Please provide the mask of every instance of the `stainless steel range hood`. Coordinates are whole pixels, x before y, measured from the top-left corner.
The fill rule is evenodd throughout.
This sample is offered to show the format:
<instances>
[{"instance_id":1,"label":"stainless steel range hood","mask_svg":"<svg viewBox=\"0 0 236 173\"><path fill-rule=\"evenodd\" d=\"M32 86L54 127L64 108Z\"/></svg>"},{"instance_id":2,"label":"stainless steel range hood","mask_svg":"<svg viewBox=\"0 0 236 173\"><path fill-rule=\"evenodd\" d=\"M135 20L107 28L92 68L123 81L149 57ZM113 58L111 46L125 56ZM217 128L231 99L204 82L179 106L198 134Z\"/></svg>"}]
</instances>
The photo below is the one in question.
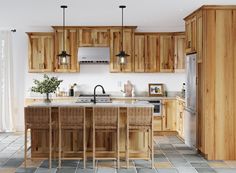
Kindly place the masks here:
<instances>
[{"instance_id":1,"label":"stainless steel range hood","mask_svg":"<svg viewBox=\"0 0 236 173\"><path fill-rule=\"evenodd\" d=\"M81 64L109 64L110 58L110 51L109 47L103 47L99 48L95 47L80 47L78 50L78 62Z\"/></svg>"}]
</instances>

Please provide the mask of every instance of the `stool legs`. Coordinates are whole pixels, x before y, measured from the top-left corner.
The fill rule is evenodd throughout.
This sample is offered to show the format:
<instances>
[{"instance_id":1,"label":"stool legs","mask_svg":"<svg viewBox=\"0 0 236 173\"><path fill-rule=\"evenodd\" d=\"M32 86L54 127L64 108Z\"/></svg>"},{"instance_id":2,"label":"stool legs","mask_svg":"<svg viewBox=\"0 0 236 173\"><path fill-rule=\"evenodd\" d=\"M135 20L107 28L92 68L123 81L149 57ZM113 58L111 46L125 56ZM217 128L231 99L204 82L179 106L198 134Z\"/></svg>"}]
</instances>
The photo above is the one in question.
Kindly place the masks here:
<instances>
[{"instance_id":1,"label":"stool legs","mask_svg":"<svg viewBox=\"0 0 236 173\"><path fill-rule=\"evenodd\" d=\"M119 170L120 166L120 162L119 149L119 126L117 129L117 167Z\"/></svg>"},{"instance_id":2,"label":"stool legs","mask_svg":"<svg viewBox=\"0 0 236 173\"><path fill-rule=\"evenodd\" d=\"M86 124L85 117L84 115L84 120L83 133L83 150L84 164L84 170L86 167L86 158L87 160L86 155L86 146L87 148L86 143Z\"/></svg>"},{"instance_id":3,"label":"stool legs","mask_svg":"<svg viewBox=\"0 0 236 173\"><path fill-rule=\"evenodd\" d=\"M51 155L52 151L52 129L51 122L50 120L49 131L49 169L51 169L51 159L52 153Z\"/></svg>"},{"instance_id":4,"label":"stool legs","mask_svg":"<svg viewBox=\"0 0 236 173\"><path fill-rule=\"evenodd\" d=\"M150 157L151 161L151 167L154 168L154 152L153 137L153 129L148 129L147 134L148 132L148 157ZM129 129L127 125L126 134L126 166L128 170L129 167Z\"/></svg>"},{"instance_id":5,"label":"stool legs","mask_svg":"<svg viewBox=\"0 0 236 173\"><path fill-rule=\"evenodd\" d=\"M95 168L95 157L96 157L95 153L96 151L95 152L96 148L95 137L95 125L94 127L95 124L93 120L93 168Z\"/></svg>"},{"instance_id":6,"label":"stool legs","mask_svg":"<svg viewBox=\"0 0 236 173\"><path fill-rule=\"evenodd\" d=\"M126 167L129 168L129 128L127 124L126 135Z\"/></svg>"},{"instance_id":7,"label":"stool legs","mask_svg":"<svg viewBox=\"0 0 236 173\"><path fill-rule=\"evenodd\" d=\"M59 146L58 144L59 148L59 152L58 159L59 157L59 162L58 165L59 163L58 167L61 168L61 125L60 125L59 126ZM60 124L60 117L59 118L59 124Z\"/></svg>"},{"instance_id":8,"label":"stool legs","mask_svg":"<svg viewBox=\"0 0 236 173\"><path fill-rule=\"evenodd\" d=\"M27 166L27 162L26 164L27 160L27 133L28 129L26 127L25 129L25 134L24 149L24 165L25 169ZM52 131L51 125L48 126L50 126L49 129L49 169L51 169L51 152L52 148L51 150L52 146L52 141L51 143L52 139L52 133L51 135Z\"/></svg>"},{"instance_id":9,"label":"stool legs","mask_svg":"<svg viewBox=\"0 0 236 173\"><path fill-rule=\"evenodd\" d=\"M154 168L154 151L153 138L153 129L151 129L151 154L152 164L152 168Z\"/></svg>"},{"instance_id":10,"label":"stool legs","mask_svg":"<svg viewBox=\"0 0 236 173\"><path fill-rule=\"evenodd\" d=\"M24 152L24 165L26 169L27 164L26 166L27 156L27 129L25 126L25 139L24 143L25 141Z\"/></svg>"}]
</instances>

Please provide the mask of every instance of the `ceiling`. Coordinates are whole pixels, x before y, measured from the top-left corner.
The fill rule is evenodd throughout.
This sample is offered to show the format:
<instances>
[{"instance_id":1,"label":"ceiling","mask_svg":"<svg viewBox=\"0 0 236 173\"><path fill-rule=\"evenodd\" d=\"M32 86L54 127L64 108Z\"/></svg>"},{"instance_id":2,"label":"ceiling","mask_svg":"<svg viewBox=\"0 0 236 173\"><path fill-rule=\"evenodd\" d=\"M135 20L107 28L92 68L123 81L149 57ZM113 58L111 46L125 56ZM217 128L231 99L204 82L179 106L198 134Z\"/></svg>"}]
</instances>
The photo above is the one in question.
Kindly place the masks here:
<instances>
[{"instance_id":1,"label":"ceiling","mask_svg":"<svg viewBox=\"0 0 236 173\"><path fill-rule=\"evenodd\" d=\"M59 0L0 0L1 4L0 9L0 27L42 27L54 25L61 25L62 21L62 11L60 7L63 4L68 5L68 9L66 11L66 25L121 25L121 10L117 7L121 4L125 4L127 7L124 12L124 25L138 25L140 30L176 31L184 29L184 23L183 18L190 13L204 4L219 5L217 4L232 5L236 5L236 0L125 0Z\"/></svg>"}]
</instances>

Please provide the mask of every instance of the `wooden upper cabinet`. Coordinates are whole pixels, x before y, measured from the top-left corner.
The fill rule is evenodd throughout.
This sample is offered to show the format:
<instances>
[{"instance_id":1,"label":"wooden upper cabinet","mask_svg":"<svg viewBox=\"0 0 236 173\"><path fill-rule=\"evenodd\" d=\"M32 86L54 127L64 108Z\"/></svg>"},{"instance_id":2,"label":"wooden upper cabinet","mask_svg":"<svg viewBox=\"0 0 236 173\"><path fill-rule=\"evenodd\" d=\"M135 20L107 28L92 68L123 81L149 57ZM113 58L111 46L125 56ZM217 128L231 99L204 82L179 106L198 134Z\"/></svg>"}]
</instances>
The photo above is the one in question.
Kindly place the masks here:
<instances>
[{"instance_id":1,"label":"wooden upper cabinet","mask_svg":"<svg viewBox=\"0 0 236 173\"><path fill-rule=\"evenodd\" d=\"M54 47L54 33L27 33L29 38L28 51L28 71L31 72L52 72L53 70Z\"/></svg>"},{"instance_id":2,"label":"wooden upper cabinet","mask_svg":"<svg viewBox=\"0 0 236 173\"><path fill-rule=\"evenodd\" d=\"M135 64L134 68L135 72L184 72L185 68L185 37L184 33L157 33L135 33L135 53L134 64Z\"/></svg>"},{"instance_id":3,"label":"wooden upper cabinet","mask_svg":"<svg viewBox=\"0 0 236 173\"><path fill-rule=\"evenodd\" d=\"M145 65L145 72L159 72L160 70L160 39L159 35L147 35L146 38L146 48Z\"/></svg>"},{"instance_id":4,"label":"wooden upper cabinet","mask_svg":"<svg viewBox=\"0 0 236 173\"><path fill-rule=\"evenodd\" d=\"M197 62L200 63L202 62L203 46L203 15L202 17L203 13L202 11L199 11L196 16L196 46L197 58Z\"/></svg>"},{"instance_id":5,"label":"wooden upper cabinet","mask_svg":"<svg viewBox=\"0 0 236 173\"><path fill-rule=\"evenodd\" d=\"M121 36L121 29L111 29L110 32L110 72L132 72L133 70L133 44L134 34L133 29L124 29L124 42L123 40L124 46L124 51L129 55L126 60L126 64L125 65L121 65L120 66L118 57L116 56L121 50L122 49L121 44L122 39Z\"/></svg>"},{"instance_id":6,"label":"wooden upper cabinet","mask_svg":"<svg viewBox=\"0 0 236 173\"><path fill-rule=\"evenodd\" d=\"M93 46L94 41L93 30L91 29L79 29L78 32L79 30L78 38L79 42L79 46L81 47L85 46L83 47L89 46Z\"/></svg>"},{"instance_id":7,"label":"wooden upper cabinet","mask_svg":"<svg viewBox=\"0 0 236 173\"><path fill-rule=\"evenodd\" d=\"M175 68L175 72L184 72L185 70L185 58L186 60L185 53L185 35L183 34L181 35L175 35L174 38L174 54Z\"/></svg>"},{"instance_id":8,"label":"wooden upper cabinet","mask_svg":"<svg viewBox=\"0 0 236 173\"><path fill-rule=\"evenodd\" d=\"M159 72L160 70L160 64L159 66L160 61L159 56L160 51L159 50L159 35L157 34L136 34L135 37L135 56L134 60L135 68L135 72Z\"/></svg>"},{"instance_id":9,"label":"wooden upper cabinet","mask_svg":"<svg viewBox=\"0 0 236 173\"><path fill-rule=\"evenodd\" d=\"M108 47L109 45L109 30L107 29L102 29L86 28L83 28L79 29L79 36L78 34L79 46L82 47Z\"/></svg>"},{"instance_id":10,"label":"wooden upper cabinet","mask_svg":"<svg viewBox=\"0 0 236 173\"><path fill-rule=\"evenodd\" d=\"M185 26L186 28L186 53L191 53L196 52L196 25L197 25L196 22L196 17L195 15L187 19L186 20Z\"/></svg>"},{"instance_id":11,"label":"wooden upper cabinet","mask_svg":"<svg viewBox=\"0 0 236 173\"><path fill-rule=\"evenodd\" d=\"M78 48L77 39L77 33L76 29L66 29L65 32L65 48L67 53L71 55L70 60L70 64L68 65L59 65L58 60L58 56L56 55L60 54L63 49L63 30L61 29L56 29L55 32L55 62L54 60L55 70L57 72L78 72L79 70L79 65L77 59Z\"/></svg>"},{"instance_id":12,"label":"wooden upper cabinet","mask_svg":"<svg viewBox=\"0 0 236 173\"><path fill-rule=\"evenodd\" d=\"M173 53L174 49L173 42L173 36L171 35L161 35L160 38L160 72L173 72L174 70L174 58Z\"/></svg>"},{"instance_id":13,"label":"wooden upper cabinet","mask_svg":"<svg viewBox=\"0 0 236 173\"><path fill-rule=\"evenodd\" d=\"M120 30L116 30L112 29L110 32L110 72L120 72L120 64L118 62L118 57L116 56L120 50L121 48L121 34Z\"/></svg>"},{"instance_id":14,"label":"wooden upper cabinet","mask_svg":"<svg viewBox=\"0 0 236 173\"><path fill-rule=\"evenodd\" d=\"M137 72L145 72L145 46L146 48L145 43L145 35L136 35L134 36L135 40L134 53L134 71Z\"/></svg>"},{"instance_id":15,"label":"wooden upper cabinet","mask_svg":"<svg viewBox=\"0 0 236 173\"><path fill-rule=\"evenodd\" d=\"M97 29L95 30L94 31L94 35L95 35L94 37L95 41L94 46L108 47L109 45L109 30L107 29Z\"/></svg>"}]
</instances>

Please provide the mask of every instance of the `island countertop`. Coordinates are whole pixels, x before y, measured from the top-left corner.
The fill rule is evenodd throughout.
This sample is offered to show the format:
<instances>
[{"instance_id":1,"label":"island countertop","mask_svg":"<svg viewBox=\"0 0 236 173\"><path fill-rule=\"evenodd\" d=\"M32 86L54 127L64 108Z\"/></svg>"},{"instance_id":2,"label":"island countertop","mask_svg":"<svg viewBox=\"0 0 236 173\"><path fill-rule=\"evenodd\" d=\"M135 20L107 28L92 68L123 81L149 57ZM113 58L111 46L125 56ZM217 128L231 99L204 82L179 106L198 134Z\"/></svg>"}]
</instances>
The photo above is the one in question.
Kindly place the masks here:
<instances>
[{"instance_id":1,"label":"island countertop","mask_svg":"<svg viewBox=\"0 0 236 173\"><path fill-rule=\"evenodd\" d=\"M68 106L75 107L79 106L88 107L153 107L155 106L147 101L114 101L110 103L95 103L97 104L91 103L77 103L73 101L68 101L66 102L58 102L46 103L42 102L38 103L34 103L27 106L30 107L63 107Z\"/></svg>"}]
</instances>

